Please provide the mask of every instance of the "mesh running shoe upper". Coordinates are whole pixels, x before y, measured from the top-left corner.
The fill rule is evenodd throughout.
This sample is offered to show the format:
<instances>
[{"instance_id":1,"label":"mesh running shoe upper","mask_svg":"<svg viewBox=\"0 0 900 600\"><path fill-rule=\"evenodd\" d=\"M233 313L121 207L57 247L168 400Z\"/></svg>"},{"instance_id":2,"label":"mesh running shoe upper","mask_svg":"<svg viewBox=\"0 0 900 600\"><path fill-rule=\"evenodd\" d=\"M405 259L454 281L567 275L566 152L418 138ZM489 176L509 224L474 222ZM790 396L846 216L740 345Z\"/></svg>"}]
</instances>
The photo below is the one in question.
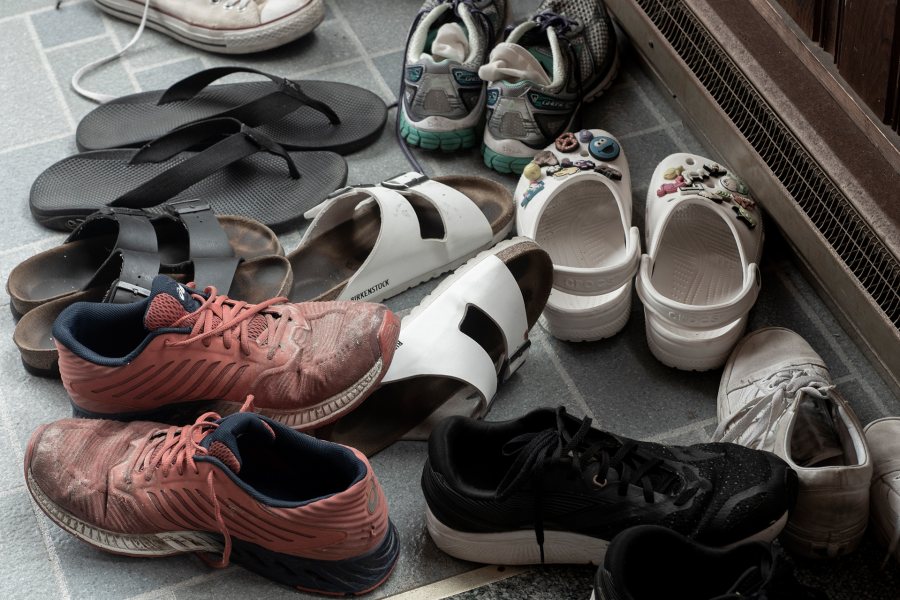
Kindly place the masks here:
<instances>
[{"instance_id":1,"label":"mesh running shoe upper","mask_svg":"<svg viewBox=\"0 0 900 600\"><path fill-rule=\"evenodd\" d=\"M488 81L487 102L488 113L487 130L496 139L514 139L535 149L544 147L566 129L583 98L608 78L616 59L616 40L614 30L602 2L587 0L544 0L533 18L517 26L492 53L489 62L479 72L482 78ZM529 76L535 69L525 68L531 61L526 57L516 60L507 55L510 46L517 46L527 51L544 70L538 77ZM502 68L511 64L517 68L510 71Z\"/></svg>"},{"instance_id":2,"label":"mesh running shoe upper","mask_svg":"<svg viewBox=\"0 0 900 600\"><path fill-rule=\"evenodd\" d=\"M54 325L54 335L60 354L60 374L75 404L84 410L101 414L149 411L168 404L200 400L223 400L240 405L248 394L255 394L257 408L295 410L317 404L354 387L380 364L386 371L399 330L394 315L381 305L344 301L292 304L277 298L255 306L229 299L209 288L207 295L180 285L165 276L156 277L149 299L133 304L77 303L64 310Z\"/></svg>"},{"instance_id":3,"label":"mesh running shoe upper","mask_svg":"<svg viewBox=\"0 0 900 600\"><path fill-rule=\"evenodd\" d=\"M226 544L223 562L227 563L230 536L282 553L320 559L338 560L362 554L377 546L388 530L388 514L382 491L365 457L353 449L309 437L254 413L238 413L221 419L214 413L206 413L191 426L167 428L150 422L125 423L105 420L67 419L40 427L31 437L25 460L26 476L51 503L83 523L117 534L143 534L167 532L203 532L223 535Z\"/></svg>"},{"instance_id":4,"label":"mesh running shoe upper","mask_svg":"<svg viewBox=\"0 0 900 600\"><path fill-rule=\"evenodd\" d=\"M404 75L404 107L406 114L416 121L435 116L460 120L476 109L480 110L484 83L477 75L477 70L486 60L491 47L499 35L504 20L506 0L427 0L420 10L412 29L406 52L406 67Z\"/></svg>"},{"instance_id":5,"label":"mesh running shoe upper","mask_svg":"<svg viewBox=\"0 0 900 600\"><path fill-rule=\"evenodd\" d=\"M532 412L521 419L500 423L488 423L453 417L442 422L429 439L429 457L421 480L429 508L438 519L451 528L471 532L494 532L534 528L540 544L543 529L577 532L607 540L629 526L646 523L662 524L712 546L736 542L764 530L786 514L795 493L794 473L778 457L731 444L702 444L680 447L640 442L591 428L589 419L577 420L562 409Z\"/></svg>"}]
</instances>

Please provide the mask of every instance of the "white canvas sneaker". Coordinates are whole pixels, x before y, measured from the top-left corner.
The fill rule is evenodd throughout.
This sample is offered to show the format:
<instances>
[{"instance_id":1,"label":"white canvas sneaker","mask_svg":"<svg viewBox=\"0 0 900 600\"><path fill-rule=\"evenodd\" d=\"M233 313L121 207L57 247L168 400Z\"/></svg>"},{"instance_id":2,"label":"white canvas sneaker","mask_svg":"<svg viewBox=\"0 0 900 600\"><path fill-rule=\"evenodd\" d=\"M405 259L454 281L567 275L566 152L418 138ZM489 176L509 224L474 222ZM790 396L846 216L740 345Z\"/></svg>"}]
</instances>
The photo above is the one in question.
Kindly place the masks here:
<instances>
[{"instance_id":1,"label":"white canvas sneaker","mask_svg":"<svg viewBox=\"0 0 900 600\"><path fill-rule=\"evenodd\" d=\"M837 392L822 358L797 334L784 328L766 328L751 333L736 346L725 367L718 393L718 426L712 441L737 443L751 448L770 451L786 461L797 473L799 480L798 500L781 538L787 549L808 557L833 557L848 553L858 545L867 525L872 465L862 427L846 400Z\"/></svg>"},{"instance_id":2,"label":"white canvas sneaker","mask_svg":"<svg viewBox=\"0 0 900 600\"><path fill-rule=\"evenodd\" d=\"M887 548L885 562L893 555L899 562L898 543L900 539L900 417L887 417L872 422L865 427L865 435L871 453L873 466L873 477L870 491L872 524L876 540Z\"/></svg>"},{"instance_id":3,"label":"white canvas sneaker","mask_svg":"<svg viewBox=\"0 0 900 600\"><path fill-rule=\"evenodd\" d=\"M299 38L312 30L323 20L325 13L323 0L94 0L95 4L107 14L138 24L148 3L147 25L181 42L212 52L234 54L252 53L277 47Z\"/></svg>"}]
</instances>

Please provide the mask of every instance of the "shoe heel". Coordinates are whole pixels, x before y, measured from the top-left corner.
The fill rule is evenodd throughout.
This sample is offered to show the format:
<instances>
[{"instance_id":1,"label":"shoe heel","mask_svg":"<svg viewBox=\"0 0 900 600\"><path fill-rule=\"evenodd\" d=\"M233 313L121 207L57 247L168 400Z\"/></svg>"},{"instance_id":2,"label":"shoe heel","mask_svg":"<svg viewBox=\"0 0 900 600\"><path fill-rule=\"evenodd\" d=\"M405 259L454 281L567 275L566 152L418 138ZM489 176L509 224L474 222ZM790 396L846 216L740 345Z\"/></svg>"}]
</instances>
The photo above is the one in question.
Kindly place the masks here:
<instances>
[{"instance_id":1,"label":"shoe heel","mask_svg":"<svg viewBox=\"0 0 900 600\"><path fill-rule=\"evenodd\" d=\"M307 592L331 595L359 595L367 593L378 587L390 576L399 555L399 539L395 528L391 522L383 541L378 547L364 555L348 559L333 561L309 559L271 551L254 544L234 538L231 559L246 568L279 583Z\"/></svg>"}]
</instances>

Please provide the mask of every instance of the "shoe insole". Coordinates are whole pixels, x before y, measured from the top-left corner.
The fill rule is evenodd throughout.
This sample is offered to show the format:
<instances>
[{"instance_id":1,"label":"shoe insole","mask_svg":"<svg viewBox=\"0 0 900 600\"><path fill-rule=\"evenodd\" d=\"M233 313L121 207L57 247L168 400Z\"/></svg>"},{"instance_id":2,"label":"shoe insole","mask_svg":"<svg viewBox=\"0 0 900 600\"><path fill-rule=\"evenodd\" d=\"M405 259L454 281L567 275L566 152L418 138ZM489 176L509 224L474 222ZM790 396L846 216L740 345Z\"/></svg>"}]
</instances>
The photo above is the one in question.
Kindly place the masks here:
<instances>
[{"instance_id":1,"label":"shoe insole","mask_svg":"<svg viewBox=\"0 0 900 600\"><path fill-rule=\"evenodd\" d=\"M153 214L164 213L163 202L193 199L206 200L217 214L244 216L260 222L277 231L282 231L303 219L303 213L322 201L332 191L345 184L347 172L346 161L339 155L329 152L289 152L301 175L299 179L290 178L285 159L262 151L226 166L170 198L159 198L160 205L144 209ZM31 189L30 202L32 213L39 222L48 227L64 230L71 229L71 223L92 213L146 182L197 154L192 151L182 152L164 161L129 164L136 150L118 149L84 153L67 158L53 165L38 176Z\"/></svg>"},{"instance_id":2,"label":"shoe insole","mask_svg":"<svg viewBox=\"0 0 900 600\"><path fill-rule=\"evenodd\" d=\"M44 303L85 288L108 257L116 241L116 234L110 234L60 245L25 261L11 272L8 281L9 294L20 304L33 304ZM267 228L243 218L219 215L218 219L236 256L248 259L280 253L280 244ZM186 230L180 222L168 219L157 219L153 223L157 236L161 265L177 265L189 261L189 242Z\"/></svg>"},{"instance_id":3,"label":"shoe insole","mask_svg":"<svg viewBox=\"0 0 900 600\"><path fill-rule=\"evenodd\" d=\"M830 409L831 403L826 400L820 400L804 394L799 404L797 414L792 431L790 451L792 460L797 464L809 468L829 466L843 466L854 463L845 456L844 445L838 432L840 420L836 418Z\"/></svg>"},{"instance_id":4,"label":"shoe insole","mask_svg":"<svg viewBox=\"0 0 900 600\"><path fill-rule=\"evenodd\" d=\"M312 239L289 254L295 280L288 298L293 302L336 299L351 278L366 260L374 247L380 231L380 211L377 202L368 202L354 212L352 219ZM514 217L514 204L509 192L500 184L480 177L448 176L433 179L455 189L472 200L486 217L495 235L504 229ZM446 232L438 211L428 199L418 194L405 193L416 213L422 238L443 238Z\"/></svg>"},{"instance_id":5,"label":"shoe insole","mask_svg":"<svg viewBox=\"0 0 900 600\"><path fill-rule=\"evenodd\" d=\"M266 81L215 85L208 87L189 100L177 101L161 105L156 104L165 91L158 90L128 95L99 106L83 118L77 127L76 142L81 151L139 146L187 123L211 118L269 94L276 89L272 82ZM327 150L342 153L352 152L366 147L378 137L386 120L387 109L380 97L368 90L350 84L320 81L295 81L306 95L327 105L337 114L341 122L333 126L324 114L305 105L271 123L260 125L256 129L288 149Z\"/></svg>"},{"instance_id":6,"label":"shoe insole","mask_svg":"<svg viewBox=\"0 0 900 600\"><path fill-rule=\"evenodd\" d=\"M482 399L477 389L463 381L440 376L421 376L383 384L353 412L316 432L316 436L357 448L367 456L371 456L400 439L426 439L434 425L445 416L456 415L480 417L493 399ZM551 284L547 276L553 266L536 264L543 256L532 249L504 256L502 252L497 255L505 262L518 283L523 295L529 330L537 320L546 300ZM490 357L498 371L508 356L502 332L492 319L476 307L467 311L459 326L461 332L475 340Z\"/></svg>"},{"instance_id":7,"label":"shoe insole","mask_svg":"<svg viewBox=\"0 0 900 600\"><path fill-rule=\"evenodd\" d=\"M743 287L743 269L737 244L731 231L721 217L712 210L695 204L683 204L675 210L662 234L651 280L654 287L667 298L688 305L711 305L725 302L735 297Z\"/></svg>"}]
</instances>

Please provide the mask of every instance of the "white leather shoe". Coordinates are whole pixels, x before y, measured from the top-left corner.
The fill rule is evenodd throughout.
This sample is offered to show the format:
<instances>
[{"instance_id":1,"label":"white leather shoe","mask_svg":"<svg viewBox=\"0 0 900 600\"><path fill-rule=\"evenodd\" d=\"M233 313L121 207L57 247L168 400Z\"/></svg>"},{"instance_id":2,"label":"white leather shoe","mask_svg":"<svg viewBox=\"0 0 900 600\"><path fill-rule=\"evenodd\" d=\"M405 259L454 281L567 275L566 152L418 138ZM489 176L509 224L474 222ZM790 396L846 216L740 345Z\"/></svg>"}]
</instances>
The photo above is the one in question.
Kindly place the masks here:
<instances>
[{"instance_id":1,"label":"white leather shoe","mask_svg":"<svg viewBox=\"0 0 900 600\"><path fill-rule=\"evenodd\" d=\"M873 468L873 475L870 492L871 498L871 520L876 540L887 549L885 561L892 556L899 561L898 544L900 540L900 417L887 417L869 423L864 430L872 458Z\"/></svg>"},{"instance_id":2,"label":"white leather shoe","mask_svg":"<svg viewBox=\"0 0 900 600\"><path fill-rule=\"evenodd\" d=\"M836 390L824 361L798 333L782 328L766 328L751 333L736 346L724 369L717 400L719 425L713 436L714 442L733 442L755 449L770 451L786 461L796 471L799 481L798 501L781 536L782 543L792 551L812 558L833 557L845 554L856 548L866 529L869 510L869 488L872 475L872 463L862 427L849 404Z\"/></svg>"},{"instance_id":3,"label":"white leather shoe","mask_svg":"<svg viewBox=\"0 0 900 600\"><path fill-rule=\"evenodd\" d=\"M645 228L646 248L636 280L636 290L644 305L648 344L654 355L666 365L685 370L707 370L721 366L745 330L747 315L756 300L760 287L759 261L763 242L761 214L746 185L732 173L713 161L696 155L681 153L666 157L656 168L648 191Z\"/></svg>"}]
</instances>

